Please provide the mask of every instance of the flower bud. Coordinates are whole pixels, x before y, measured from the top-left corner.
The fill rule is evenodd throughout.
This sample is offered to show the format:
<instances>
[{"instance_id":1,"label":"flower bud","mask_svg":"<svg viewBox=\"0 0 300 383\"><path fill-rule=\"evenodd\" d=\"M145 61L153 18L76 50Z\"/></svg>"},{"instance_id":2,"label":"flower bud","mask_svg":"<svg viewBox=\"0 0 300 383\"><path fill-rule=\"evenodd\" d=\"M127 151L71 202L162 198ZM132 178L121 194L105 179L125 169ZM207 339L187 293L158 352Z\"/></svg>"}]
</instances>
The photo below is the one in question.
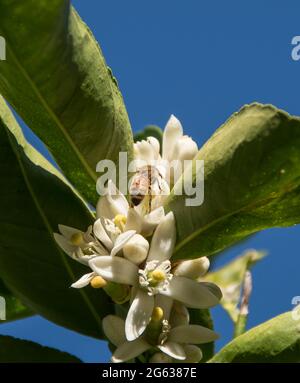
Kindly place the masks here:
<instances>
[{"instance_id":1,"label":"flower bud","mask_svg":"<svg viewBox=\"0 0 300 383\"><path fill-rule=\"evenodd\" d=\"M186 277L192 279L199 279L197 278L204 276L207 271L209 267L210 263L208 258L206 257L202 257L196 259L183 261L177 265L173 273L173 274L177 276L181 276Z\"/></svg>"},{"instance_id":2,"label":"flower bud","mask_svg":"<svg viewBox=\"0 0 300 383\"><path fill-rule=\"evenodd\" d=\"M173 154L173 159L181 161L188 160L192 160L196 155L198 151L198 147L191 137L185 135L180 138L176 143Z\"/></svg>"},{"instance_id":3,"label":"flower bud","mask_svg":"<svg viewBox=\"0 0 300 383\"><path fill-rule=\"evenodd\" d=\"M130 261L138 265L144 261L147 257L148 252L149 248L149 244L147 240L142 236L140 234L136 234L124 245L123 250L124 257Z\"/></svg>"}]
</instances>

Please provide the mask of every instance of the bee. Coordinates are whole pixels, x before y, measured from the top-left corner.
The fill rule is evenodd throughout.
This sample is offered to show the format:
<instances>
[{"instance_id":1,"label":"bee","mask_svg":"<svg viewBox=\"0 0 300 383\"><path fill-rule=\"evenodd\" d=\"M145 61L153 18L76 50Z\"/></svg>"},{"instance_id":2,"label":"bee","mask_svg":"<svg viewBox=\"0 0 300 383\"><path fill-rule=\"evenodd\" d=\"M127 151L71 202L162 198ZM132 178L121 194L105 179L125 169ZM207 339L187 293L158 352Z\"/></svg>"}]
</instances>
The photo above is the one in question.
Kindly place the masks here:
<instances>
[{"instance_id":1,"label":"bee","mask_svg":"<svg viewBox=\"0 0 300 383\"><path fill-rule=\"evenodd\" d=\"M131 183L129 191L130 196L131 206L137 206L147 199L146 208L146 213L149 213L151 210L152 200L153 196L157 194L153 190L154 186L157 185L158 194L162 190L161 186L161 182L162 176L157 168L150 165L146 165L139 168L133 177Z\"/></svg>"}]
</instances>

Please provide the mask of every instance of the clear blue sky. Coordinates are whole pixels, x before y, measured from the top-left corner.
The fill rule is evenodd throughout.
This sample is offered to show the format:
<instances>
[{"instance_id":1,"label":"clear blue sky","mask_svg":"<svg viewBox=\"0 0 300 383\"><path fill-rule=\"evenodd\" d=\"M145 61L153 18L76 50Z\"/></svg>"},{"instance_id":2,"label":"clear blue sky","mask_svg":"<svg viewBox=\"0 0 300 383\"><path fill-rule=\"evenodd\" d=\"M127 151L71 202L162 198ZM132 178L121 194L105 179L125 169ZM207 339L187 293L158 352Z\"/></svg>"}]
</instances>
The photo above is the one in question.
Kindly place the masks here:
<instances>
[{"instance_id":1,"label":"clear blue sky","mask_svg":"<svg viewBox=\"0 0 300 383\"><path fill-rule=\"evenodd\" d=\"M207 140L217 127L244 104L254 101L273 104L293 114L300 115L299 91L300 63L291 60L291 41L293 36L300 35L300 4L298 0L285 2L278 0L253 0L249 2L234 1L164 0L139 0L83 1L72 1L81 16L90 27L101 46L107 61L117 78L124 97L133 128L136 132L147 124L154 123L163 126L172 112L182 121L186 133L192 136L201 145ZM249 247L268 250L269 256L254 268L254 290L251 302L250 327L292 308L291 301L292 297L300 294L299 272L300 262L300 226L285 229L273 229L258 234L248 241L228 251L216 263L222 264ZM86 361L108 361L109 353L104 343L74 333L52 324L38 316L13 323L0 325L0 332L32 340L70 352ZM213 310L216 330L222 335L218 348L230 339L232 328L227 315L218 307ZM26 134L41 149L39 144L25 127Z\"/></svg>"}]
</instances>

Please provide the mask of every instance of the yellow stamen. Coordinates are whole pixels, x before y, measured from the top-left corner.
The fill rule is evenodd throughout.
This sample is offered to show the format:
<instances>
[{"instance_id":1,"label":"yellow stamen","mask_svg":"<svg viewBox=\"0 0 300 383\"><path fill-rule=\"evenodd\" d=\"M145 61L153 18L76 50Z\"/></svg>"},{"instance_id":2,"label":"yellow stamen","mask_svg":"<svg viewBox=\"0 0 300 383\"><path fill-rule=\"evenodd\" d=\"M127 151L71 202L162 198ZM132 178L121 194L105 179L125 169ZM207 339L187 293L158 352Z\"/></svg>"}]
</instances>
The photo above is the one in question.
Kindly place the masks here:
<instances>
[{"instance_id":1,"label":"yellow stamen","mask_svg":"<svg viewBox=\"0 0 300 383\"><path fill-rule=\"evenodd\" d=\"M126 216L121 214L117 214L114 219L114 221L113 219L115 225L122 231L124 231L125 226L126 224L127 218Z\"/></svg>"},{"instance_id":2,"label":"yellow stamen","mask_svg":"<svg viewBox=\"0 0 300 383\"><path fill-rule=\"evenodd\" d=\"M161 270L158 269L151 272L151 277L155 282L159 283L165 280L166 278L166 277L165 273Z\"/></svg>"},{"instance_id":3,"label":"yellow stamen","mask_svg":"<svg viewBox=\"0 0 300 383\"><path fill-rule=\"evenodd\" d=\"M158 322L162 320L164 315L163 309L160 307L158 306L154 308L152 313L151 320L155 322Z\"/></svg>"},{"instance_id":4,"label":"yellow stamen","mask_svg":"<svg viewBox=\"0 0 300 383\"><path fill-rule=\"evenodd\" d=\"M107 283L101 276L97 276L93 278L90 282L91 287L98 289L96 288L102 288L106 286L107 284Z\"/></svg>"},{"instance_id":5,"label":"yellow stamen","mask_svg":"<svg viewBox=\"0 0 300 383\"><path fill-rule=\"evenodd\" d=\"M82 233L78 232L76 233L75 233L71 236L70 241L73 245L78 246L80 246L84 240L83 241L83 237Z\"/></svg>"}]
</instances>

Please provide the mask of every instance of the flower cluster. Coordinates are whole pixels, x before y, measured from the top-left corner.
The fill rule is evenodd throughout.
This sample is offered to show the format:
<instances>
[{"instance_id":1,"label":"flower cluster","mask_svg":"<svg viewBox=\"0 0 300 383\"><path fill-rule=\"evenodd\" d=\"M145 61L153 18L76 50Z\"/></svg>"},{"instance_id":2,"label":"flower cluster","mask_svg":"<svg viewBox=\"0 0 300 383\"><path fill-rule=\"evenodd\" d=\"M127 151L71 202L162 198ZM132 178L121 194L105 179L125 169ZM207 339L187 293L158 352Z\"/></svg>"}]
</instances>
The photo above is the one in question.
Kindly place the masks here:
<instances>
[{"instance_id":1,"label":"flower cluster","mask_svg":"<svg viewBox=\"0 0 300 383\"><path fill-rule=\"evenodd\" d=\"M165 213L159 187L154 193L151 189L150 209L145 209L143 197L140 204L130 204L110 180L105 195L100 198L96 208L96 220L85 232L59 224L59 233L54 234L56 242L69 256L89 267L91 271L83 276L71 286L79 289L89 285L95 288L103 288L115 302L128 308L125 319L111 314L103 319L103 330L109 340L116 348L112 358L112 362L123 362L137 357L147 351L149 362L170 362L174 361L197 362L202 358L201 350L195 345L212 341L217 338L217 334L202 326L189 323L189 308L208 308L218 304L222 294L215 284L199 281L209 268L209 261L206 257L173 262L172 257L176 240L176 226L173 212ZM151 166L152 160L156 160L156 166L160 176L159 184L165 184L164 191L169 190L176 179L167 176L168 168L165 163L174 159L181 161L193 158L197 151L197 146L191 138L184 136L180 122L172 115L165 128L161 156L159 142L153 137L136 143L134 148L136 161L140 160Z\"/></svg>"}]
</instances>

